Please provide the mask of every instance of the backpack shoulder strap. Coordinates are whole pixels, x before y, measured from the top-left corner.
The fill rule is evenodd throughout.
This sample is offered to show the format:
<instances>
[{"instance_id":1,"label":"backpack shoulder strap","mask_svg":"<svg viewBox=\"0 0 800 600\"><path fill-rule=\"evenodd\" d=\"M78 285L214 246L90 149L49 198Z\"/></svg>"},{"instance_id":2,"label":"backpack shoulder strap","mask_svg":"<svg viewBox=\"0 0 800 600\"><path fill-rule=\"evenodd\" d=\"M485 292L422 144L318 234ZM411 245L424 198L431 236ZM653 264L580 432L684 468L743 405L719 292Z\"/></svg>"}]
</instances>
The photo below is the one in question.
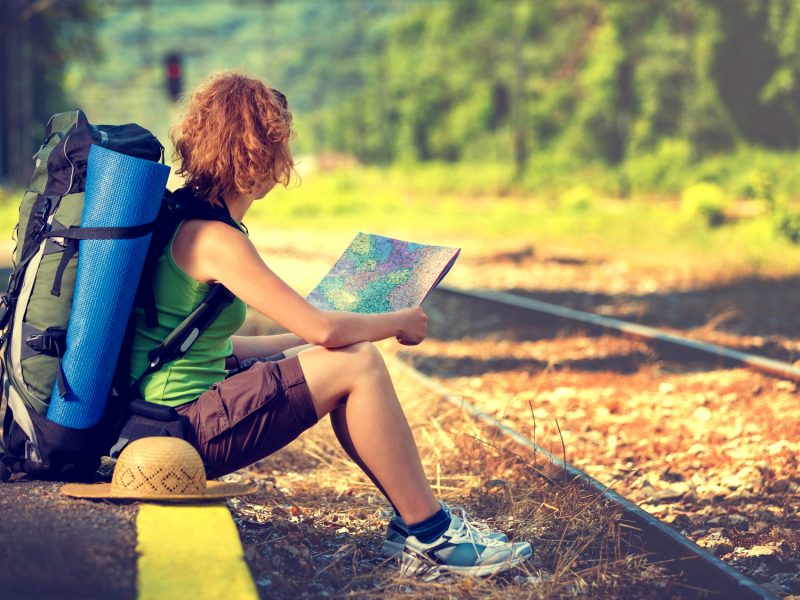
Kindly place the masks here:
<instances>
[{"instance_id":1,"label":"backpack shoulder strap","mask_svg":"<svg viewBox=\"0 0 800 600\"><path fill-rule=\"evenodd\" d=\"M156 327L158 323L152 275L159 257L165 250L179 223L188 218L221 221L241 231L240 226L231 216L227 206L217 207L195 197L188 188L182 188L174 192L167 192L148 253L136 300L144 309L146 327ZM235 296L221 284L215 284L200 304L155 348L148 354L149 366L130 388L131 392L136 393L142 380L149 375L158 370L165 364L186 354L196 340L213 322L226 306L232 302ZM129 334L133 334L133 321L129 325ZM125 347L129 351L130 344L126 342ZM128 368L131 360L126 357Z\"/></svg>"},{"instance_id":2,"label":"backpack shoulder strap","mask_svg":"<svg viewBox=\"0 0 800 600\"><path fill-rule=\"evenodd\" d=\"M221 284L216 284L200 304L155 348L148 353L149 366L132 386L134 391L138 391L138 387L144 378L158 370L165 364L185 355L200 336L214 321L226 306L234 300L235 296Z\"/></svg>"},{"instance_id":3,"label":"backpack shoulder strap","mask_svg":"<svg viewBox=\"0 0 800 600\"><path fill-rule=\"evenodd\" d=\"M187 219L198 219L220 221L240 230L239 224L232 218L226 205L219 207L197 198L189 188L183 187L174 192L166 191L145 262L140 285L137 294L137 303L144 308L146 323L149 328L157 327L158 323L154 292L152 286L152 278L158 259L165 250L180 223Z\"/></svg>"}]
</instances>

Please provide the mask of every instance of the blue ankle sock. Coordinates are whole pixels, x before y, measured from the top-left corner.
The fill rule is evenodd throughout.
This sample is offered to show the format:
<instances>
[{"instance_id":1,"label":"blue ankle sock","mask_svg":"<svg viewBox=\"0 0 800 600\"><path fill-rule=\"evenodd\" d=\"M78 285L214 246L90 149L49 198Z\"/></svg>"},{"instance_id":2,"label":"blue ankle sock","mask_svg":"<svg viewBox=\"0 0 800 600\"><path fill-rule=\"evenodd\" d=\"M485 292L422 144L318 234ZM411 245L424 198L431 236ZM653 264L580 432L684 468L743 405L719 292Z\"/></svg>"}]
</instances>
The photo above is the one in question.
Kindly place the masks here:
<instances>
[{"instance_id":1,"label":"blue ankle sock","mask_svg":"<svg viewBox=\"0 0 800 600\"><path fill-rule=\"evenodd\" d=\"M395 511L394 515L392 519L394 523L394 526L398 527L408 536L408 526L407 524L400 514Z\"/></svg>"},{"instance_id":2,"label":"blue ankle sock","mask_svg":"<svg viewBox=\"0 0 800 600\"><path fill-rule=\"evenodd\" d=\"M423 543L429 543L442 535L449 527L451 520L450 515L440 508L437 513L419 523L412 525L408 525L409 534L414 536Z\"/></svg>"}]
</instances>

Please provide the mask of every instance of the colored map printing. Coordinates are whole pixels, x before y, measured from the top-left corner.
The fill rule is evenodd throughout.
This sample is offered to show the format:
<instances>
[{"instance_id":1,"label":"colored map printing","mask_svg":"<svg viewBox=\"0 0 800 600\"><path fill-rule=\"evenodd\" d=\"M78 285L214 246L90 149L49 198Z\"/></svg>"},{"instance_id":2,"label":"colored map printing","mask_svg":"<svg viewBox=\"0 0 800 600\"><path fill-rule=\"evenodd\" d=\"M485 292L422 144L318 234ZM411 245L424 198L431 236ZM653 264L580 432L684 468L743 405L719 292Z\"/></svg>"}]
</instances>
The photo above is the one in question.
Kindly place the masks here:
<instances>
[{"instance_id":1,"label":"colored map printing","mask_svg":"<svg viewBox=\"0 0 800 600\"><path fill-rule=\"evenodd\" d=\"M359 233L328 273L307 298L310 303L323 310L337 310L362 313L381 313L419 305L433 288L440 282L452 266L460 252L459 248L424 245L371 234Z\"/></svg>"}]
</instances>

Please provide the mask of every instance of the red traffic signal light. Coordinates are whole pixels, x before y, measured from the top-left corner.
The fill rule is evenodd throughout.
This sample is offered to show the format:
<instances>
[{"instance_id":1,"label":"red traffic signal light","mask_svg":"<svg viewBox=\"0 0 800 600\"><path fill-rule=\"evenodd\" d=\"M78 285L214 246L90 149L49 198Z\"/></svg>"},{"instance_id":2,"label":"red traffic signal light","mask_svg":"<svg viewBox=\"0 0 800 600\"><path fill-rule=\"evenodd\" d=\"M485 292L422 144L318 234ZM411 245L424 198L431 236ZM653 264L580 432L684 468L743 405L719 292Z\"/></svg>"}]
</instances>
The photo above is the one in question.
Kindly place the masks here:
<instances>
[{"instance_id":1,"label":"red traffic signal light","mask_svg":"<svg viewBox=\"0 0 800 600\"><path fill-rule=\"evenodd\" d=\"M182 62L180 53L173 52L166 55L165 60L166 84L167 90L170 100L174 102L178 100L182 91Z\"/></svg>"}]
</instances>

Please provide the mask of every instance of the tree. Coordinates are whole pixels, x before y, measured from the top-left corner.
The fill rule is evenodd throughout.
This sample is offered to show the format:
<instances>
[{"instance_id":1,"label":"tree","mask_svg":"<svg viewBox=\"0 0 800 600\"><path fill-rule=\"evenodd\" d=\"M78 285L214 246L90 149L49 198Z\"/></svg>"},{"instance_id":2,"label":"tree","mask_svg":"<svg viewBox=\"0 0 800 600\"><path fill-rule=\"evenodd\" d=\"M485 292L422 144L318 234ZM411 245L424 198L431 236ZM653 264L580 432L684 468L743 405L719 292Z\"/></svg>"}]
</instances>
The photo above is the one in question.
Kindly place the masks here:
<instances>
[{"instance_id":1,"label":"tree","mask_svg":"<svg viewBox=\"0 0 800 600\"><path fill-rule=\"evenodd\" d=\"M0 54L0 80L3 84L0 96L0 180L23 184L31 172L30 158L41 139L44 125L52 113L65 109L62 83L65 61L77 54L88 56L94 51L92 26L97 17L97 9L91 0L74 0L70 2L45 2L33 0L6 0L2 5L0 21L3 50Z\"/></svg>"}]
</instances>

